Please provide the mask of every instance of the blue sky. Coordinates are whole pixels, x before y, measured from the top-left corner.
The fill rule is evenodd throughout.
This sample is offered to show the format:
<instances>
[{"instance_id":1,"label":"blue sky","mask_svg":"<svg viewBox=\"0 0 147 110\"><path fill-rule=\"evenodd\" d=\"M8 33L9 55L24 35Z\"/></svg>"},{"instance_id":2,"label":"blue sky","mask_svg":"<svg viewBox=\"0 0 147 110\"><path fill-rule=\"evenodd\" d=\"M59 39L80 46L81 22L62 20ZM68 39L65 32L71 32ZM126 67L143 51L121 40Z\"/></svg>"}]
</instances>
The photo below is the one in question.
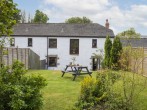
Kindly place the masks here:
<instances>
[{"instance_id":1,"label":"blue sky","mask_svg":"<svg viewBox=\"0 0 147 110\"><path fill-rule=\"evenodd\" d=\"M27 14L31 14L32 18L34 16L35 10L39 9L40 10L47 14L50 20L48 22L54 23L58 23L63 22L67 19L74 16L78 16L80 17L85 16L91 19L94 23L98 23L102 25L106 24L105 23L105 19L109 19L110 24L110 28L114 30L115 34L119 33L132 27L134 27L136 31L142 34L143 35L147 35L147 0L14 0L14 2L18 4L18 8L22 10L25 10Z\"/></svg>"}]
</instances>

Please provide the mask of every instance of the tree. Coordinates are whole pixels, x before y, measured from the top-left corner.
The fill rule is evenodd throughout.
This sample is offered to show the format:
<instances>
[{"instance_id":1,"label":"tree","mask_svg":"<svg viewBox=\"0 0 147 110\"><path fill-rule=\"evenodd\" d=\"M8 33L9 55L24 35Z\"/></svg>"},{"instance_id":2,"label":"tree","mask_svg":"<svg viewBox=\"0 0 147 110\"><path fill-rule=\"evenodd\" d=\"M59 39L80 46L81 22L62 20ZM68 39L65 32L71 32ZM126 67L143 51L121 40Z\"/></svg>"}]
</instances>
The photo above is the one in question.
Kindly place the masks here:
<instances>
[{"instance_id":1,"label":"tree","mask_svg":"<svg viewBox=\"0 0 147 110\"><path fill-rule=\"evenodd\" d=\"M20 23L21 21L21 10L17 9L18 11L19 12L15 14L14 17L16 21L16 23Z\"/></svg>"},{"instance_id":2,"label":"tree","mask_svg":"<svg viewBox=\"0 0 147 110\"><path fill-rule=\"evenodd\" d=\"M40 10L36 10L36 11L33 21L35 23L47 23L47 22L49 19L47 15L41 11Z\"/></svg>"},{"instance_id":3,"label":"tree","mask_svg":"<svg viewBox=\"0 0 147 110\"><path fill-rule=\"evenodd\" d=\"M132 53L132 47L131 40L136 40L140 39L140 33L137 33L134 28L131 28L127 30L122 32L117 35L122 41L123 45L124 45L123 50L121 57L123 56L123 60L121 60L121 66L126 69L123 70L128 70L132 69L128 66L130 66L130 61L132 57L132 54L134 56Z\"/></svg>"},{"instance_id":4,"label":"tree","mask_svg":"<svg viewBox=\"0 0 147 110\"><path fill-rule=\"evenodd\" d=\"M31 23L31 15L29 13L28 18L28 23Z\"/></svg>"},{"instance_id":5,"label":"tree","mask_svg":"<svg viewBox=\"0 0 147 110\"><path fill-rule=\"evenodd\" d=\"M111 51L111 60L110 58L112 68L115 69L119 69L119 65L120 67L119 62L120 56L122 49L122 45L120 41L120 39L117 35L114 39L114 40Z\"/></svg>"},{"instance_id":6,"label":"tree","mask_svg":"<svg viewBox=\"0 0 147 110\"><path fill-rule=\"evenodd\" d=\"M3 35L8 35L12 34L12 28L16 22L15 16L19 11L20 10L16 9L16 4L13 3L13 0L0 0L0 37Z\"/></svg>"},{"instance_id":7,"label":"tree","mask_svg":"<svg viewBox=\"0 0 147 110\"><path fill-rule=\"evenodd\" d=\"M46 87L46 81L43 77L39 76L34 76L36 75L29 76L25 74L26 72L26 70L24 68L24 64L21 63L17 61L16 62L15 61L11 67L7 67L3 66L4 67L0 68L0 110L39 110L41 109L42 101L42 97L40 89L41 90L45 85Z\"/></svg>"},{"instance_id":8,"label":"tree","mask_svg":"<svg viewBox=\"0 0 147 110\"><path fill-rule=\"evenodd\" d=\"M111 56L111 51L112 45L112 41L111 41L109 36L108 35L105 42L105 46L104 49L105 47L105 52L104 63L107 68L110 68L111 64L110 60Z\"/></svg>"},{"instance_id":9,"label":"tree","mask_svg":"<svg viewBox=\"0 0 147 110\"><path fill-rule=\"evenodd\" d=\"M5 43L5 41L6 37L4 36L9 36L11 35L13 31L12 32L12 27L15 25L16 21L16 16L19 12L20 11L16 8L16 4L12 2L14 1L12 0L0 0L0 68L2 64L2 58L3 50Z\"/></svg>"},{"instance_id":10,"label":"tree","mask_svg":"<svg viewBox=\"0 0 147 110\"><path fill-rule=\"evenodd\" d=\"M81 17L72 17L68 19L64 22L67 23L84 23L82 24L87 23L92 23L92 22L89 18L85 17L79 18Z\"/></svg>"},{"instance_id":11,"label":"tree","mask_svg":"<svg viewBox=\"0 0 147 110\"><path fill-rule=\"evenodd\" d=\"M26 23L26 14L25 10L23 11L21 11L21 23Z\"/></svg>"},{"instance_id":12,"label":"tree","mask_svg":"<svg viewBox=\"0 0 147 110\"><path fill-rule=\"evenodd\" d=\"M130 39L139 39L141 35L139 34L141 33L137 33L134 28L131 28L127 30L117 34L118 37L120 37L120 39L123 39L127 41L126 43L128 43L125 45L131 45L130 41L132 40Z\"/></svg>"},{"instance_id":13,"label":"tree","mask_svg":"<svg viewBox=\"0 0 147 110\"><path fill-rule=\"evenodd\" d=\"M140 33L137 33L134 28L131 28L127 30L120 33L119 32L117 36L121 37L122 38L128 38L126 39L135 38L140 38Z\"/></svg>"}]
</instances>

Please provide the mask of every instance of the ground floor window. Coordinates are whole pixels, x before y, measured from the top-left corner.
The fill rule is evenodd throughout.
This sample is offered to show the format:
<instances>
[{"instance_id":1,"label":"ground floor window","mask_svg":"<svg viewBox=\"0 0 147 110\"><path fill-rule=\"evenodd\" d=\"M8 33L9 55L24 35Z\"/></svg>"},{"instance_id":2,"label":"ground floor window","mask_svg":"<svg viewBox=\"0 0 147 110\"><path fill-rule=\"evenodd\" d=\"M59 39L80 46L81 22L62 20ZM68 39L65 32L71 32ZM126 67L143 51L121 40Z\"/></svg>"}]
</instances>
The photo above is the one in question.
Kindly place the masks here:
<instances>
[{"instance_id":1,"label":"ground floor window","mask_svg":"<svg viewBox=\"0 0 147 110\"><path fill-rule=\"evenodd\" d=\"M57 57L48 57L48 63L49 67L57 67Z\"/></svg>"}]
</instances>

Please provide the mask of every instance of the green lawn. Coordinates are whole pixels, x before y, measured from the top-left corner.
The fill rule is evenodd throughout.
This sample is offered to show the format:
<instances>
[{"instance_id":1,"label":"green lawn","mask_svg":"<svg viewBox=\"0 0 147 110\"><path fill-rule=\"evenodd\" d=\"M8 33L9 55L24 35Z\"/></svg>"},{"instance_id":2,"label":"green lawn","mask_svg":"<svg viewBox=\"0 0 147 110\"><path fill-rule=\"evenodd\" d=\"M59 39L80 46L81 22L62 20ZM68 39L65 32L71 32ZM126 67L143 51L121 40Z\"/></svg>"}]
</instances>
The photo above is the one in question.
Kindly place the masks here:
<instances>
[{"instance_id":1,"label":"green lawn","mask_svg":"<svg viewBox=\"0 0 147 110\"><path fill-rule=\"evenodd\" d=\"M89 76L88 74L86 75L81 76L77 76L76 80L74 81L72 81L73 77L71 74L65 74L64 77L61 77L61 71L57 71L43 70L32 70L27 73L31 74L39 74L44 77L47 81L48 85L43 89L43 93L44 103L43 110L72 110L80 92L80 83L84 77ZM93 77L95 74L96 73L93 73Z\"/></svg>"},{"instance_id":2,"label":"green lawn","mask_svg":"<svg viewBox=\"0 0 147 110\"><path fill-rule=\"evenodd\" d=\"M73 77L71 74L65 74L64 77L61 77L61 71L57 71L43 70L31 70L27 72L30 74L34 74L38 75L39 74L44 77L47 81L48 85L42 90L43 94L44 103L43 108L43 110L72 110L74 106L75 102L76 102L80 92L80 83L83 79L85 77L89 75L78 76L75 81L72 81ZM147 88L145 88L144 91L141 91L140 98L142 101L142 107L143 105L145 109L143 110L147 110ZM96 72L95 72L92 74L94 78L96 76ZM139 76L138 78L142 79L143 78ZM119 81L117 86L119 87ZM131 76L129 75L128 75L129 77Z\"/></svg>"}]
</instances>

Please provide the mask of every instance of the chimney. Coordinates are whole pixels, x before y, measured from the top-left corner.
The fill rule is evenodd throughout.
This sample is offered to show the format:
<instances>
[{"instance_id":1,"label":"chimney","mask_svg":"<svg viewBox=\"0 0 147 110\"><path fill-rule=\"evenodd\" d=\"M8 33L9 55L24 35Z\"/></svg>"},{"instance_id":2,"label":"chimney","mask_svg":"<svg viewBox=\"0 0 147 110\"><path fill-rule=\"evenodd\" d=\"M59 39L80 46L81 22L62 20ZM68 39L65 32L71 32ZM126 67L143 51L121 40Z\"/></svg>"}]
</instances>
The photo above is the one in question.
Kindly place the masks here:
<instances>
[{"instance_id":1,"label":"chimney","mask_svg":"<svg viewBox=\"0 0 147 110\"><path fill-rule=\"evenodd\" d=\"M108 30L109 28L109 23L107 18L106 20L105 26Z\"/></svg>"}]
</instances>

